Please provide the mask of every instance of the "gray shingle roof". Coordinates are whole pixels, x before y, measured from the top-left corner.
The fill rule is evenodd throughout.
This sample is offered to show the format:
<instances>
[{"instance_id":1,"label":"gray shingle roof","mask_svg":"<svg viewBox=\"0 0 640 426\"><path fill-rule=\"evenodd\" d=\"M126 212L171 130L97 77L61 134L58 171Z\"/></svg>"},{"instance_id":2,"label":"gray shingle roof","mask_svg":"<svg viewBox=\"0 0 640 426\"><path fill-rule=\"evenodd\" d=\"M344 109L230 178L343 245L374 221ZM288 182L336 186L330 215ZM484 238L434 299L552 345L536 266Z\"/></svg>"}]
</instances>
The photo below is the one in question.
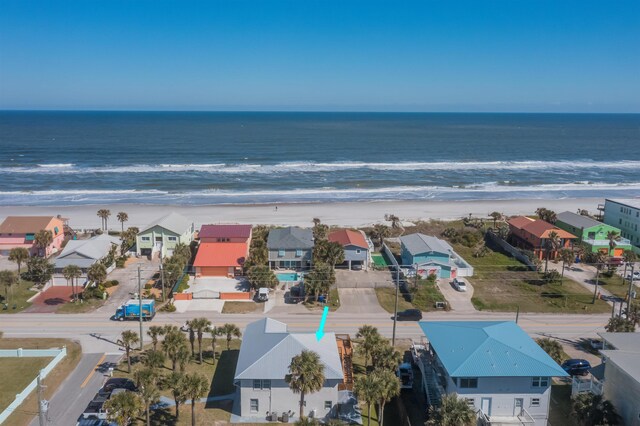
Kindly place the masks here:
<instances>
[{"instance_id":1,"label":"gray shingle roof","mask_svg":"<svg viewBox=\"0 0 640 426\"><path fill-rule=\"evenodd\" d=\"M437 238L419 233L399 237L402 244L412 255L416 255L427 252L435 252L448 254L452 251L452 247L444 241Z\"/></svg>"},{"instance_id":2,"label":"gray shingle roof","mask_svg":"<svg viewBox=\"0 0 640 426\"><path fill-rule=\"evenodd\" d=\"M90 266L98 260L108 254L109 251L113 245L119 245L120 241L117 238L104 234L85 240L70 240L60 254L55 260L55 268L61 268L73 264L80 267L86 267Z\"/></svg>"},{"instance_id":3,"label":"gray shingle roof","mask_svg":"<svg viewBox=\"0 0 640 426\"><path fill-rule=\"evenodd\" d=\"M161 217L145 227L141 232L143 232L155 226L159 226L180 235L186 232L191 229L192 223L185 217L175 212L171 212L166 215Z\"/></svg>"},{"instance_id":4,"label":"gray shingle roof","mask_svg":"<svg viewBox=\"0 0 640 426\"><path fill-rule=\"evenodd\" d=\"M317 352L325 368L324 371L325 379L344 379L336 341L334 333L326 333L319 343L314 333L288 333L286 324L269 318L264 318L247 325L243 337L235 373L234 380L249 379L283 379L289 372L289 366L293 357L300 354L304 350Z\"/></svg>"},{"instance_id":5,"label":"gray shingle roof","mask_svg":"<svg viewBox=\"0 0 640 426\"><path fill-rule=\"evenodd\" d=\"M576 214L576 213L565 211L557 215L557 220L579 229L584 229L596 226L602 225L604 224L596 220L586 216Z\"/></svg>"},{"instance_id":6,"label":"gray shingle roof","mask_svg":"<svg viewBox=\"0 0 640 426\"><path fill-rule=\"evenodd\" d=\"M269 232L267 244L268 249L310 249L314 247L313 234L311 230L307 228L291 227L281 228L273 229Z\"/></svg>"}]
</instances>

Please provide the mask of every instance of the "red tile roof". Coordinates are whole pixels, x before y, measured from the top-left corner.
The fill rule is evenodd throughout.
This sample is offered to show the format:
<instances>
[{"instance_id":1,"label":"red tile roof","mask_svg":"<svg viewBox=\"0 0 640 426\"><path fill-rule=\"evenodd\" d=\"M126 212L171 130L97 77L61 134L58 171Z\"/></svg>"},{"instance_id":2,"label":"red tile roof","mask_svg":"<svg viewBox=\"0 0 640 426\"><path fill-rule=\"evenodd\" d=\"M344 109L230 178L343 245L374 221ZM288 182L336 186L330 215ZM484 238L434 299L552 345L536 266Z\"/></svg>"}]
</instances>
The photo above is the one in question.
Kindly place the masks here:
<instances>
[{"instance_id":1,"label":"red tile roof","mask_svg":"<svg viewBox=\"0 0 640 426\"><path fill-rule=\"evenodd\" d=\"M328 237L328 241L337 242L344 246L348 245L352 245L360 248L368 249L368 245L362 233L363 232L343 229L331 232Z\"/></svg>"},{"instance_id":2,"label":"red tile roof","mask_svg":"<svg viewBox=\"0 0 640 426\"><path fill-rule=\"evenodd\" d=\"M44 229L48 229L49 224L53 221L57 221L59 226L63 222L53 216L8 216L0 225L0 233L14 233L18 234L31 233L35 233ZM58 230L62 233L62 227Z\"/></svg>"},{"instance_id":3,"label":"red tile roof","mask_svg":"<svg viewBox=\"0 0 640 426\"><path fill-rule=\"evenodd\" d=\"M533 222L535 220L525 216L518 216L513 218L508 221L509 225L511 225L517 228L522 229L526 225Z\"/></svg>"},{"instance_id":4,"label":"red tile roof","mask_svg":"<svg viewBox=\"0 0 640 426\"><path fill-rule=\"evenodd\" d=\"M252 225L203 225L199 233L199 238L249 238L252 229Z\"/></svg>"},{"instance_id":5,"label":"red tile roof","mask_svg":"<svg viewBox=\"0 0 640 426\"><path fill-rule=\"evenodd\" d=\"M540 219L536 220L524 216L520 216L509 220L509 224L519 229L521 229L539 238L547 238L551 232L556 232L559 238L564 239L573 239L578 237L549 223Z\"/></svg>"},{"instance_id":6,"label":"red tile roof","mask_svg":"<svg viewBox=\"0 0 640 426\"><path fill-rule=\"evenodd\" d=\"M246 259L248 248L246 243L228 243L201 243L198 249L194 263L194 266L198 267L217 266L242 266L242 265Z\"/></svg>"}]
</instances>

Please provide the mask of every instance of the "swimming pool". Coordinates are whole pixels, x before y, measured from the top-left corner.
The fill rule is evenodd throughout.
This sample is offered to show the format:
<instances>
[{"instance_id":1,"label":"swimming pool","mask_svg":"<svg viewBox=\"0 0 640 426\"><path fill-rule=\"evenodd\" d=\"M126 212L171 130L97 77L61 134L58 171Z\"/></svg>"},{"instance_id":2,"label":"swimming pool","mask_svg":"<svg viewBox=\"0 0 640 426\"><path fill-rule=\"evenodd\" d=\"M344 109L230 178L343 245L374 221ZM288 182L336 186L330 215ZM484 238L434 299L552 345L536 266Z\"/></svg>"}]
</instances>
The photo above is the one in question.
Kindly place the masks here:
<instances>
[{"instance_id":1,"label":"swimming pool","mask_svg":"<svg viewBox=\"0 0 640 426\"><path fill-rule=\"evenodd\" d=\"M280 282L292 282L299 281L301 277L300 277L298 273L294 272L290 273L277 273L276 276Z\"/></svg>"}]
</instances>

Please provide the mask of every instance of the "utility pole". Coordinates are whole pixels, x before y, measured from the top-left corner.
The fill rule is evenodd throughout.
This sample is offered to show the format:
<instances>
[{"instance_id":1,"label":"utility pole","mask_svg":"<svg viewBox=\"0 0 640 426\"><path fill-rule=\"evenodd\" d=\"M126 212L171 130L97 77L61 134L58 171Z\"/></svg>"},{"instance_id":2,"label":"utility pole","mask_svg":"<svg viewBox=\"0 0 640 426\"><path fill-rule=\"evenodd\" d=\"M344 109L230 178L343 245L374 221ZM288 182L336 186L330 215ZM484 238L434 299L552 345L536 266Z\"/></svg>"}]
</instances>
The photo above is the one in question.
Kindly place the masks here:
<instances>
[{"instance_id":1,"label":"utility pole","mask_svg":"<svg viewBox=\"0 0 640 426\"><path fill-rule=\"evenodd\" d=\"M41 372L39 372L37 378L37 386L38 408L38 414L39 426L45 426L46 422L45 410L47 402L43 399L42 390L43 386L41 384Z\"/></svg>"},{"instance_id":2,"label":"utility pole","mask_svg":"<svg viewBox=\"0 0 640 426\"><path fill-rule=\"evenodd\" d=\"M634 288L633 286L634 276L634 270L635 264L632 264L631 269L630 281L629 286L627 302L627 319L629 318L631 302L632 292Z\"/></svg>"},{"instance_id":3,"label":"utility pole","mask_svg":"<svg viewBox=\"0 0 640 426\"><path fill-rule=\"evenodd\" d=\"M518 324L519 316L519 305L517 305L516 317L515 321L517 325Z\"/></svg>"},{"instance_id":4,"label":"utility pole","mask_svg":"<svg viewBox=\"0 0 640 426\"><path fill-rule=\"evenodd\" d=\"M596 270L597 268L596 275L596 279L593 297L592 302L592 304L595 304L598 290L599 279L600 265L601 264L596 264Z\"/></svg>"},{"instance_id":5,"label":"utility pole","mask_svg":"<svg viewBox=\"0 0 640 426\"><path fill-rule=\"evenodd\" d=\"M162 259L160 265L160 270L162 290L162 301L165 302L166 300L165 289L164 270L162 262Z\"/></svg>"},{"instance_id":6,"label":"utility pole","mask_svg":"<svg viewBox=\"0 0 640 426\"><path fill-rule=\"evenodd\" d=\"M396 289L395 296L394 317L392 337L392 346L395 346L396 330L397 319L398 309L399 285L399 280L400 268L398 264L396 264Z\"/></svg>"},{"instance_id":7,"label":"utility pole","mask_svg":"<svg viewBox=\"0 0 640 426\"><path fill-rule=\"evenodd\" d=\"M140 336L140 350L143 350L143 327L142 298L142 294L141 289L142 291L141 274L141 268L139 264L138 267L138 287L139 309L139 324L140 332L139 330Z\"/></svg>"}]
</instances>

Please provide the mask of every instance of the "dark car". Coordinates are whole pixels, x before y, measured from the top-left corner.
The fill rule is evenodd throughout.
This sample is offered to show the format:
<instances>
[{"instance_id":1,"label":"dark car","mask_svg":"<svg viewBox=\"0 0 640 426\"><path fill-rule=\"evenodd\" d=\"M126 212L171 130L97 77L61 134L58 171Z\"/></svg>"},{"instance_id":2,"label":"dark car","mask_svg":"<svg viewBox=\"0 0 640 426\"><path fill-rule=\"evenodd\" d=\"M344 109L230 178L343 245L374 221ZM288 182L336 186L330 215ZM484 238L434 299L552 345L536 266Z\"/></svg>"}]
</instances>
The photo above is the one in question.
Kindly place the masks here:
<instances>
[{"instance_id":1,"label":"dark car","mask_svg":"<svg viewBox=\"0 0 640 426\"><path fill-rule=\"evenodd\" d=\"M416 309L407 309L409 310L402 311L397 313L397 317L396 317L398 321L418 321L422 319L422 313L420 310Z\"/></svg>"},{"instance_id":2,"label":"dark car","mask_svg":"<svg viewBox=\"0 0 640 426\"><path fill-rule=\"evenodd\" d=\"M99 394L105 394L110 395L113 390L118 389L124 389L132 391L135 391L136 389L135 383L131 380L126 378L109 378L103 386Z\"/></svg>"},{"instance_id":3,"label":"dark car","mask_svg":"<svg viewBox=\"0 0 640 426\"><path fill-rule=\"evenodd\" d=\"M586 360L582 359L570 359L565 361L561 366L566 372L572 376L581 375L583 376L588 374L591 367L590 363Z\"/></svg>"}]
</instances>

